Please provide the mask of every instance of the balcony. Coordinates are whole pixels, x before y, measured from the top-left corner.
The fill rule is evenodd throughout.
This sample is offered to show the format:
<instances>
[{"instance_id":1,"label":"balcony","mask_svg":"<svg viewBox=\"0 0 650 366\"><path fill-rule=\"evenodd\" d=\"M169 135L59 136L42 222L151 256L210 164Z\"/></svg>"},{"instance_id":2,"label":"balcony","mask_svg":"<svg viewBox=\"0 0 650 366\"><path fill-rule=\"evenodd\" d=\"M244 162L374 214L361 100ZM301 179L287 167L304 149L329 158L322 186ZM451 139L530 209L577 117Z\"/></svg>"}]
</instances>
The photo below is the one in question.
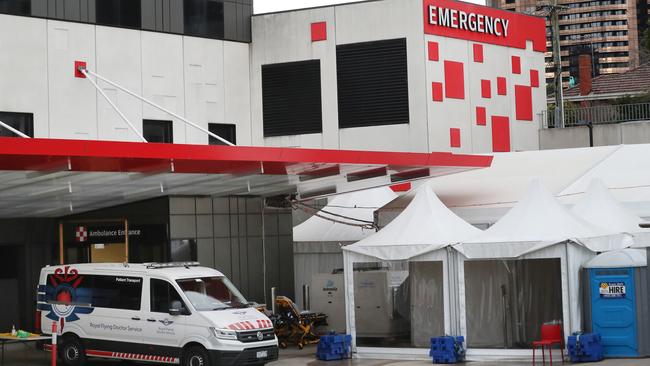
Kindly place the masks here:
<instances>
[{"instance_id":1,"label":"balcony","mask_svg":"<svg viewBox=\"0 0 650 366\"><path fill-rule=\"evenodd\" d=\"M556 115L554 110L544 110L541 115L543 128L548 128L571 127L582 125L590 122L594 125L601 124L612 124L625 122L642 121L650 121L650 102L641 103L614 105L606 105L576 108L565 108L564 113L564 125L561 126L556 123Z\"/></svg>"}]
</instances>

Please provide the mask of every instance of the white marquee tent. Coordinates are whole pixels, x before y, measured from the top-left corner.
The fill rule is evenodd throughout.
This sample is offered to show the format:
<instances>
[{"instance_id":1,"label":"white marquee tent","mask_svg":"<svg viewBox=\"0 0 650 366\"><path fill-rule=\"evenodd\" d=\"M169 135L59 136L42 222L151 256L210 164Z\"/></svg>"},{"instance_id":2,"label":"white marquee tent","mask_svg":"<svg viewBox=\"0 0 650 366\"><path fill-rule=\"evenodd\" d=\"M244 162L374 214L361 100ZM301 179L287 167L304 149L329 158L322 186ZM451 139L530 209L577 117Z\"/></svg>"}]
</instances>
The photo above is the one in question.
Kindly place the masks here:
<instances>
[{"instance_id":1,"label":"white marquee tent","mask_svg":"<svg viewBox=\"0 0 650 366\"><path fill-rule=\"evenodd\" d=\"M633 237L632 247L646 247L650 245L650 230L640 228L639 224L645 221L620 204L612 195L599 178L594 178L591 182L581 200L576 203L571 211L577 216L595 226L605 228L610 231L625 233L630 233Z\"/></svg>"},{"instance_id":2,"label":"white marquee tent","mask_svg":"<svg viewBox=\"0 0 650 366\"><path fill-rule=\"evenodd\" d=\"M481 231L461 219L448 209L427 185L420 189L410 205L393 221L374 235L343 248L345 269L347 322L348 332L352 334L354 346L358 356L362 357L367 353L386 357L409 358L423 358L427 356L428 349L412 349L412 347L425 347L429 342L429 337L458 332L453 320L457 318L456 298L456 269L448 266L450 253L453 259L455 252L448 250L447 246L480 234ZM400 269L408 274L408 281L405 280L401 287L406 286L408 315L410 326L410 339L403 348L370 348L357 344L357 335L358 317L363 314L356 314L355 298L356 287L365 285L358 283L353 270L355 265L378 262L390 263L392 269Z\"/></svg>"},{"instance_id":3,"label":"white marquee tent","mask_svg":"<svg viewBox=\"0 0 650 366\"><path fill-rule=\"evenodd\" d=\"M359 227L360 220L371 223L374 219L374 211L396 198L398 196L388 187L380 187L334 196L318 213L293 228L294 256L295 301L298 305L303 303L302 285L310 285L313 274L322 273L330 273L335 269L343 268L343 257L341 251L341 246L358 241L375 233L375 229ZM345 224L350 223L354 225Z\"/></svg>"}]
</instances>

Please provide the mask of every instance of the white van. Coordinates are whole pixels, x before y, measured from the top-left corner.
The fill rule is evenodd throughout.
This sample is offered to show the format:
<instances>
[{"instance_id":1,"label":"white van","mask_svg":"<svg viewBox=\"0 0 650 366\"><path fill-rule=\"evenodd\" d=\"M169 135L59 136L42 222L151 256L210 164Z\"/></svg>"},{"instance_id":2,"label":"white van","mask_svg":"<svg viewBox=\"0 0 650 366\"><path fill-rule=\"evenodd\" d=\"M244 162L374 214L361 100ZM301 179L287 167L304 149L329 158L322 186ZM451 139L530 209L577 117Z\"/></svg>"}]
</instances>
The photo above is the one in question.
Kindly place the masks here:
<instances>
[{"instance_id":1,"label":"white van","mask_svg":"<svg viewBox=\"0 0 650 366\"><path fill-rule=\"evenodd\" d=\"M52 323L57 321L59 338L59 357L66 366L83 365L88 357L143 361L147 362L180 364L186 366L245 365L262 365L278 358L278 345L271 320L248 303L238 290L223 274L212 268L200 267L198 263L100 264L75 264L45 267L41 271L37 296L37 318L42 333L51 334Z\"/></svg>"}]
</instances>

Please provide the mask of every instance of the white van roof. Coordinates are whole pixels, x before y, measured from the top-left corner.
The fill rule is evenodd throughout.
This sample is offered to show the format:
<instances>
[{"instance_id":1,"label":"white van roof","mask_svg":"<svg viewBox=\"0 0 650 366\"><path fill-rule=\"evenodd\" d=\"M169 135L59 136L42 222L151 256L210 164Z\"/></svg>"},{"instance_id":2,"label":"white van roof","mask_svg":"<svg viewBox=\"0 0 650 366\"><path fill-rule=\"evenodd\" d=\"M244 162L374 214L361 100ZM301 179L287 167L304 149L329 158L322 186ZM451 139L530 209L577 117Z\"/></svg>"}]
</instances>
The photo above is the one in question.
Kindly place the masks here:
<instances>
[{"instance_id":1,"label":"white van roof","mask_svg":"<svg viewBox=\"0 0 650 366\"><path fill-rule=\"evenodd\" d=\"M159 275L166 278L171 279L223 276L223 274L215 269L201 266L196 262L185 262L181 263L90 263L68 264L44 267L43 271L52 272L57 268L63 268L67 267L75 269L82 273L94 273L99 274L103 272L112 273L118 273L125 276L146 274Z\"/></svg>"}]
</instances>

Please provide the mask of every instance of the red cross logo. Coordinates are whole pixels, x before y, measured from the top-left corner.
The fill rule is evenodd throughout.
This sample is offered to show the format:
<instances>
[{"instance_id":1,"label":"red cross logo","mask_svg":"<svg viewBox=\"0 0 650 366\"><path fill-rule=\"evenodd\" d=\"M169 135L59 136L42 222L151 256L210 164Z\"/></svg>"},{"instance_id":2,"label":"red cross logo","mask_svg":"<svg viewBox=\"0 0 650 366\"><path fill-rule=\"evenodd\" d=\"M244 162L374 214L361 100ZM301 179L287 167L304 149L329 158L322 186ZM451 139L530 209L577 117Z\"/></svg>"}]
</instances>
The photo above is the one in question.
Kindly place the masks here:
<instances>
[{"instance_id":1,"label":"red cross logo","mask_svg":"<svg viewBox=\"0 0 650 366\"><path fill-rule=\"evenodd\" d=\"M88 239L88 232L86 227L84 226L78 226L75 231L75 240L78 242L86 242Z\"/></svg>"}]
</instances>

